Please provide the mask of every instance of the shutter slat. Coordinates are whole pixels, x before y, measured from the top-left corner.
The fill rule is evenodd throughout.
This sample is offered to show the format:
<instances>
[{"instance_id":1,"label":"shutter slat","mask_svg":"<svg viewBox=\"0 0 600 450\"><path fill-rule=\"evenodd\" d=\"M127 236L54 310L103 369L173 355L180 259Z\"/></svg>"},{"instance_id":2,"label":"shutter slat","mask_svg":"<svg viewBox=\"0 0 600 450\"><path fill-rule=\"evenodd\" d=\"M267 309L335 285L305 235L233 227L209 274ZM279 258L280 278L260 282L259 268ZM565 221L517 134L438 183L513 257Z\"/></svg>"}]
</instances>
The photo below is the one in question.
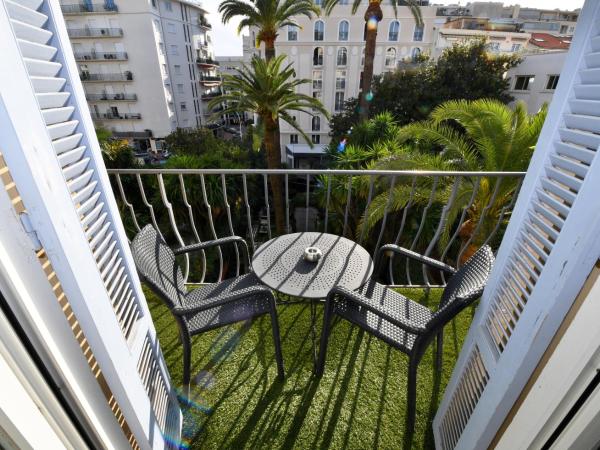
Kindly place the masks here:
<instances>
[{"instance_id":1,"label":"shutter slat","mask_svg":"<svg viewBox=\"0 0 600 450\"><path fill-rule=\"evenodd\" d=\"M71 95L67 92L55 92L53 93L44 93L36 94L36 98L41 109L54 108L61 107L65 105Z\"/></svg>"},{"instance_id":2,"label":"shutter slat","mask_svg":"<svg viewBox=\"0 0 600 450\"><path fill-rule=\"evenodd\" d=\"M17 39L21 52L24 57L46 61L51 61L55 56L57 51L56 48L48 45L42 44L21 39Z\"/></svg>"},{"instance_id":3,"label":"shutter slat","mask_svg":"<svg viewBox=\"0 0 600 450\"><path fill-rule=\"evenodd\" d=\"M48 17L45 15L35 10L24 5L19 4L11 0L4 0L8 12L10 16L13 20L17 20L37 28L42 27L46 24Z\"/></svg>"},{"instance_id":4,"label":"shutter slat","mask_svg":"<svg viewBox=\"0 0 600 450\"><path fill-rule=\"evenodd\" d=\"M52 32L48 31L18 20L10 19L11 23L13 27L16 37L24 40L34 42L40 44L47 44L52 37Z\"/></svg>"}]
</instances>

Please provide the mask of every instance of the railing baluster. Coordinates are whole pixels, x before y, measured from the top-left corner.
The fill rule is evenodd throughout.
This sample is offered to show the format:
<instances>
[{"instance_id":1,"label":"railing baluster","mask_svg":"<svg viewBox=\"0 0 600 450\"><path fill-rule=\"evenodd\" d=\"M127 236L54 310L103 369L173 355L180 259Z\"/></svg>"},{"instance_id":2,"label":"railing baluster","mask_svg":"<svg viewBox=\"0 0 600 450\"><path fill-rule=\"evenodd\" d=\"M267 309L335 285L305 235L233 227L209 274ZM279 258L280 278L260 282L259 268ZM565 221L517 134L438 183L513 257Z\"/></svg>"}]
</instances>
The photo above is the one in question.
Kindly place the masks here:
<instances>
[{"instance_id":1,"label":"railing baluster","mask_svg":"<svg viewBox=\"0 0 600 450\"><path fill-rule=\"evenodd\" d=\"M306 195L305 216L305 227L304 231L308 231L308 213L309 209L310 183L310 174L307 174L306 179Z\"/></svg>"},{"instance_id":2,"label":"railing baluster","mask_svg":"<svg viewBox=\"0 0 600 450\"><path fill-rule=\"evenodd\" d=\"M389 194L388 200L385 207L384 214L380 231L376 245L374 250L374 254L377 252L381 244L387 220L389 209L391 205L394 194L394 190L396 179L396 175L393 175L391 179Z\"/></svg>"},{"instance_id":3,"label":"railing baluster","mask_svg":"<svg viewBox=\"0 0 600 450\"><path fill-rule=\"evenodd\" d=\"M398 246L404 229L408 212L413 203L414 195L416 189L416 185L417 177L413 175L411 189L409 196L409 199L406 205L403 209L401 224L397 235L394 243ZM388 263L388 270L391 283L395 286L395 282L393 270L393 264L394 254L392 253Z\"/></svg>"},{"instance_id":4,"label":"railing baluster","mask_svg":"<svg viewBox=\"0 0 600 450\"><path fill-rule=\"evenodd\" d=\"M436 175L433 179L433 183L430 196L428 202L423 211L421 222L411 245L410 250L414 250L422 231L427 217L427 213L433 202L435 195L439 179ZM412 282L410 276L410 264L407 259L406 266L407 282L412 286Z\"/></svg>"},{"instance_id":5,"label":"railing baluster","mask_svg":"<svg viewBox=\"0 0 600 450\"><path fill-rule=\"evenodd\" d=\"M433 250L441 234L447 223L447 217L450 210L454 203L460 185L461 177L456 177L452 189L451 194L447 202L442 211L438 227L434 236L430 242L424 254L425 256L429 256ZM429 286L428 270L424 264L422 267L425 283Z\"/></svg>"},{"instance_id":6,"label":"railing baluster","mask_svg":"<svg viewBox=\"0 0 600 450\"><path fill-rule=\"evenodd\" d=\"M329 209L331 194L331 188L333 175L329 175L328 177L327 175L327 190L326 197L325 214L324 233L327 233L328 229L328 225Z\"/></svg>"},{"instance_id":7,"label":"railing baluster","mask_svg":"<svg viewBox=\"0 0 600 450\"><path fill-rule=\"evenodd\" d=\"M363 216L364 217L363 224L358 244L362 245L366 231L366 227L367 223L366 216L368 212L372 199L374 191L374 184L375 176L371 175L370 177L369 190L368 196Z\"/></svg>"},{"instance_id":8,"label":"railing baluster","mask_svg":"<svg viewBox=\"0 0 600 450\"><path fill-rule=\"evenodd\" d=\"M124 192L121 179L119 174L116 174L116 178L118 187L123 204L129 209L132 218L137 231L139 232L141 229L137 221L137 220L133 206L127 199Z\"/></svg>"},{"instance_id":9,"label":"railing baluster","mask_svg":"<svg viewBox=\"0 0 600 450\"><path fill-rule=\"evenodd\" d=\"M272 238L271 231L270 210L268 191L268 184L267 175L265 174L263 175L264 185L265 204L266 208L267 220L268 236L270 240Z\"/></svg>"},{"instance_id":10,"label":"railing baluster","mask_svg":"<svg viewBox=\"0 0 600 450\"><path fill-rule=\"evenodd\" d=\"M231 237L236 235L233 227L230 204L229 204L228 200L226 184L226 178L225 174L221 174L221 180L223 200L225 205L228 222ZM234 247L236 255L236 276L240 276L240 257L239 253L238 244L234 242Z\"/></svg>"},{"instance_id":11,"label":"railing baluster","mask_svg":"<svg viewBox=\"0 0 600 450\"><path fill-rule=\"evenodd\" d=\"M214 239L218 239L214 225L212 214L212 209L208 199L205 182L204 175L205 174L201 174L200 176L202 192L204 203L207 210L209 221L209 225ZM218 281L222 281L223 269L223 257L222 252L220 247L217 247L217 251L219 259L219 270Z\"/></svg>"},{"instance_id":12,"label":"railing baluster","mask_svg":"<svg viewBox=\"0 0 600 450\"><path fill-rule=\"evenodd\" d=\"M344 216L344 223L342 232L342 236L346 237L346 232L348 221L349 210L351 202L352 188L352 180L353 178L351 174L349 177L348 186L347 191L348 189L348 193L346 202L346 206Z\"/></svg>"},{"instance_id":13,"label":"railing baluster","mask_svg":"<svg viewBox=\"0 0 600 450\"><path fill-rule=\"evenodd\" d=\"M460 251L457 260L457 265L459 265L462 258L462 256L473 240L477 234L486 215L488 211L491 207L495 201L501 182L501 178L497 178L494 190L489 202L482 211L477 225L467 242L464 245Z\"/></svg>"},{"instance_id":14,"label":"railing baluster","mask_svg":"<svg viewBox=\"0 0 600 450\"><path fill-rule=\"evenodd\" d=\"M180 234L176 223L176 219L174 214L172 205L168 199L165 188L162 174L158 174L157 177L159 188L160 196L164 206L167 210L168 215L171 226L177 240L179 244L183 247L185 244ZM187 282L189 275L190 264L189 263L189 255L186 253L184 256L185 261L184 282Z\"/></svg>"},{"instance_id":15,"label":"railing baluster","mask_svg":"<svg viewBox=\"0 0 600 450\"><path fill-rule=\"evenodd\" d=\"M289 218L290 214L289 207L289 176L286 172L284 179L285 177L285 190L286 212L286 218L285 216L286 224L286 231L287 233L291 233L290 222Z\"/></svg>"},{"instance_id":16,"label":"railing baluster","mask_svg":"<svg viewBox=\"0 0 600 450\"><path fill-rule=\"evenodd\" d=\"M248 197L247 180L246 174L242 174L243 183L244 199L248 224L248 232L251 240L252 250L253 254L256 249L253 230L252 228L251 213Z\"/></svg>"},{"instance_id":17,"label":"railing baluster","mask_svg":"<svg viewBox=\"0 0 600 450\"><path fill-rule=\"evenodd\" d=\"M184 203L188 211L188 214L196 242L200 243L202 242L198 233L194 218L193 211L191 205L188 200L187 195L184 179L182 174L179 174L180 188L183 200ZM200 283L204 283L206 272L206 255L204 250L201 250L200 254L202 259L202 273Z\"/></svg>"},{"instance_id":18,"label":"railing baluster","mask_svg":"<svg viewBox=\"0 0 600 450\"><path fill-rule=\"evenodd\" d=\"M524 178L521 178L518 183L516 188L512 195L512 198L510 203L502 208L497 222L495 227L490 234L486 240L483 245L487 245L489 243L500 227L506 211L511 210L514 206L518 197L519 192Z\"/></svg>"},{"instance_id":19,"label":"railing baluster","mask_svg":"<svg viewBox=\"0 0 600 450\"><path fill-rule=\"evenodd\" d=\"M136 176L137 181L140 191L144 205L148 208L149 212L150 212L151 220L155 228L164 241L164 236L163 236L157 223L155 215L153 206L148 202L141 177L139 173Z\"/></svg>"}]
</instances>

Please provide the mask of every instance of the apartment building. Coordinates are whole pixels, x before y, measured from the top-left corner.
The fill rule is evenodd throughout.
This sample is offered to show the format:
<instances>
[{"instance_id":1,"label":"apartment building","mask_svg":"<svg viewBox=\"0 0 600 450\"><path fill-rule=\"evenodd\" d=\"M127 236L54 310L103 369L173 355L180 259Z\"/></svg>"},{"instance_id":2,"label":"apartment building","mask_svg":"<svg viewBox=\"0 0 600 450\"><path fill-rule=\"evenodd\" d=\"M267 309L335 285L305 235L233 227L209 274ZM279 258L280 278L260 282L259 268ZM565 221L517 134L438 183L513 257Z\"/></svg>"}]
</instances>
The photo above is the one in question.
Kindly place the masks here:
<instances>
[{"instance_id":1,"label":"apartment building","mask_svg":"<svg viewBox=\"0 0 600 450\"><path fill-rule=\"evenodd\" d=\"M216 73L210 35L211 29L200 3L193 0L106 0L102 3L85 2L73 5L71 0L61 0L61 6L91 113L96 125L112 130L114 136L130 140L137 147L143 149L161 147L161 140L175 129L195 127L205 123L206 119L203 97L221 83Z\"/></svg>"},{"instance_id":2,"label":"apartment building","mask_svg":"<svg viewBox=\"0 0 600 450\"><path fill-rule=\"evenodd\" d=\"M332 115L342 110L345 101L359 95L365 44L365 24L363 15L358 13L353 15L351 2L335 7L330 16L322 16L310 20L305 17L298 18L298 27L290 26L280 31L276 46L277 55L287 55L288 62L292 64L298 77L312 80L311 84L300 87L300 92L320 99ZM374 69L375 75L394 70L400 61L412 58L422 53L430 53L435 37L437 7L422 6L423 26L417 27L409 8L404 6L398 7L397 17L390 3L382 5L384 18L379 24ZM330 142L328 120L320 115L313 117L307 114L296 114L296 120L309 136L314 146L322 149ZM282 161L286 162L286 147L293 149L291 153L315 153L293 128L282 122L281 133ZM252 54L262 54L263 49L257 49L249 43L255 40L256 30L251 29L244 46L246 59Z\"/></svg>"}]
</instances>

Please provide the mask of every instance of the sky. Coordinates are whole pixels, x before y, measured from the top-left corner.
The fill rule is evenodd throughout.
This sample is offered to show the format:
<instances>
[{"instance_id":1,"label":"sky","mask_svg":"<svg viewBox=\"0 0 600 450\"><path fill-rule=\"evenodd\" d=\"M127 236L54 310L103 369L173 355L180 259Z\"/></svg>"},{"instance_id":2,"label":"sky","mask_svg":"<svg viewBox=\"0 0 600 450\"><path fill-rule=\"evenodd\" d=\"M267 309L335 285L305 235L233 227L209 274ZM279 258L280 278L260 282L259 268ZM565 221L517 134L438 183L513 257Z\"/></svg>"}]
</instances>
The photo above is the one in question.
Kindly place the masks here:
<instances>
[{"instance_id":1,"label":"sky","mask_svg":"<svg viewBox=\"0 0 600 450\"><path fill-rule=\"evenodd\" d=\"M213 42L216 56L242 56L242 38L237 33L237 28L239 21L235 20L225 25L222 24L221 18L218 12L218 6L221 0L203 0L203 6L210 12L209 19L213 27ZM553 9L557 8L571 10L582 7L584 0L516 0L514 1L503 2L507 5L512 4L519 4L523 7L531 7L549 9ZM455 0L435 0L430 3L443 4L456 4L454 3L467 4L466 0L459 1Z\"/></svg>"}]
</instances>

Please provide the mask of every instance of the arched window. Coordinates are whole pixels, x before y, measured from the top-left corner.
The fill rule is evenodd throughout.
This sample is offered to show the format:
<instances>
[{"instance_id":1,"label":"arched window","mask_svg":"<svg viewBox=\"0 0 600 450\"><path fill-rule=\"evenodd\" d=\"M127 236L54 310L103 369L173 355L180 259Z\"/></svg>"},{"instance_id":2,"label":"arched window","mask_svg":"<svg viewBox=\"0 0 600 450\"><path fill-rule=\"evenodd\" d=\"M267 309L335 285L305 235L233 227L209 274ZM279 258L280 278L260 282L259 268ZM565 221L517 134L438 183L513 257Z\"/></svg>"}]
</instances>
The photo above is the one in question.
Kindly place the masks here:
<instances>
[{"instance_id":1,"label":"arched window","mask_svg":"<svg viewBox=\"0 0 600 450\"><path fill-rule=\"evenodd\" d=\"M314 29L314 40L317 41L323 41L324 39L324 22L320 20L319 20L315 22Z\"/></svg>"},{"instance_id":2,"label":"arched window","mask_svg":"<svg viewBox=\"0 0 600 450\"><path fill-rule=\"evenodd\" d=\"M337 65L340 66L346 66L347 64L347 49L344 47L342 47L338 49L337 56Z\"/></svg>"},{"instance_id":3,"label":"arched window","mask_svg":"<svg viewBox=\"0 0 600 450\"><path fill-rule=\"evenodd\" d=\"M385 65L387 67L392 67L395 65L396 61L396 49L391 47L386 50Z\"/></svg>"},{"instance_id":4,"label":"arched window","mask_svg":"<svg viewBox=\"0 0 600 450\"><path fill-rule=\"evenodd\" d=\"M298 26L294 25L288 25L287 32L288 37L288 41L297 41L298 39Z\"/></svg>"},{"instance_id":5,"label":"arched window","mask_svg":"<svg viewBox=\"0 0 600 450\"><path fill-rule=\"evenodd\" d=\"M411 57L413 61L415 61L420 57L421 53L421 52L420 48L416 47L412 49L411 53Z\"/></svg>"},{"instance_id":6,"label":"arched window","mask_svg":"<svg viewBox=\"0 0 600 450\"><path fill-rule=\"evenodd\" d=\"M320 131L320 117L318 116L313 116L312 121L312 131Z\"/></svg>"},{"instance_id":7,"label":"arched window","mask_svg":"<svg viewBox=\"0 0 600 450\"><path fill-rule=\"evenodd\" d=\"M313 58L313 65L316 66L322 66L323 64L323 48L321 47L317 47L314 49Z\"/></svg>"},{"instance_id":8,"label":"arched window","mask_svg":"<svg viewBox=\"0 0 600 450\"><path fill-rule=\"evenodd\" d=\"M398 41L399 37L399 32L400 26L399 21L395 20L390 23L389 27L388 36L388 41Z\"/></svg>"},{"instance_id":9,"label":"arched window","mask_svg":"<svg viewBox=\"0 0 600 450\"><path fill-rule=\"evenodd\" d=\"M339 23L338 36L338 40L341 41L348 41L349 35L349 22L345 20L344 20Z\"/></svg>"}]
</instances>

